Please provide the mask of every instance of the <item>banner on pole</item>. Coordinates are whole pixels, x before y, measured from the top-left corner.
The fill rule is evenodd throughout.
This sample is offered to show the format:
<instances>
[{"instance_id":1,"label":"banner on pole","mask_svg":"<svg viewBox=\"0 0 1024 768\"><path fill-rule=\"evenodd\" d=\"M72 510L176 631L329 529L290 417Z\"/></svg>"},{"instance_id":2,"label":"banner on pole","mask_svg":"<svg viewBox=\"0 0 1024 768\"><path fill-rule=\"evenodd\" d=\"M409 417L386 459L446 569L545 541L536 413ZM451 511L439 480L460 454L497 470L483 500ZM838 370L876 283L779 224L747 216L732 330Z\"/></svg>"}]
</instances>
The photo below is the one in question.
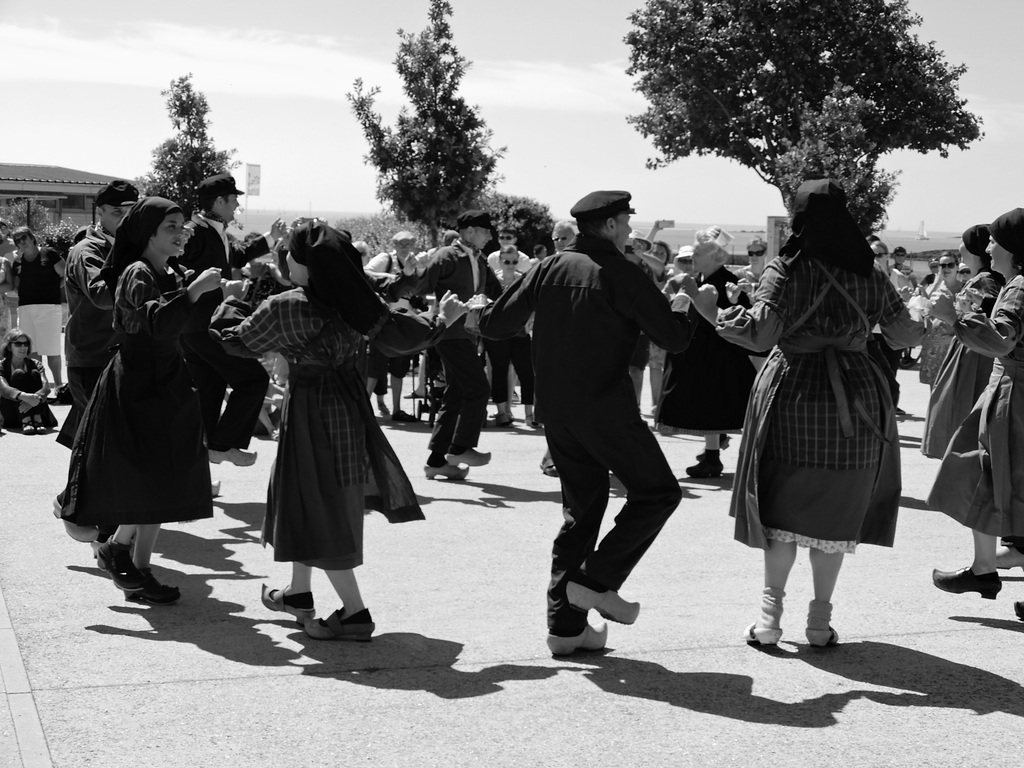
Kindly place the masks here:
<instances>
[{"instance_id":1,"label":"banner on pole","mask_svg":"<svg viewBox=\"0 0 1024 768\"><path fill-rule=\"evenodd\" d=\"M260 192L261 166L248 164L247 163L246 168L247 179L246 184L246 194L252 196L259 196Z\"/></svg>"}]
</instances>

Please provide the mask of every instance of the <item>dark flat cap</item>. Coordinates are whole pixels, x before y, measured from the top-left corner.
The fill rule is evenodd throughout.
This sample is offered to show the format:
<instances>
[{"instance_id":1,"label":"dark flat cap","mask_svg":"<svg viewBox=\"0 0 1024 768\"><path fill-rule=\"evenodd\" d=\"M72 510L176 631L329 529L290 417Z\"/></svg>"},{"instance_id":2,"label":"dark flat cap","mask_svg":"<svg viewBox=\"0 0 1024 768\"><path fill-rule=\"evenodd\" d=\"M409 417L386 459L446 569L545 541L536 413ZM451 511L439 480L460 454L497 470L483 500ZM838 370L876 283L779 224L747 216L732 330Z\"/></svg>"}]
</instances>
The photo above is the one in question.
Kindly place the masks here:
<instances>
[{"instance_id":1,"label":"dark flat cap","mask_svg":"<svg viewBox=\"0 0 1024 768\"><path fill-rule=\"evenodd\" d=\"M457 228L460 230L470 227L479 227L489 229L494 229L491 221L490 214L482 210L473 209L461 212L457 218Z\"/></svg>"},{"instance_id":2,"label":"dark flat cap","mask_svg":"<svg viewBox=\"0 0 1024 768\"><path fill-rule=\"evenodd\" d=\"M632 214L636 212L630 207L631 195L628 191L598 191L590 193L576 203L569 213L577 220L597 219L613 217L621 213L627 212Z\"/></svg>"},{"instance_id":3,"label":"dark flat cap","mask_svg":"<svg viewBox=\"0 0 1024 768\"><path fill-rule=\"evenodd\" d=\"M206 178L199 183L198 190L200 197L213 197L228 196L232 194L240 195L245 193L237 187L234 179L229 173L222 173Z\"/></svg>"},{"instance_id":4,"label":"dark flat cap","mask_svg":"<svg viewBox=\"0 0 1024 768\"><path fill-rule=\"evenodd\" d=\"M122 206L136 203L140 197L138 189L132 184L125 180L115 179L108 183L98 194L95 200L97 206L103 205Z\"/></svg>"}]
</instances>

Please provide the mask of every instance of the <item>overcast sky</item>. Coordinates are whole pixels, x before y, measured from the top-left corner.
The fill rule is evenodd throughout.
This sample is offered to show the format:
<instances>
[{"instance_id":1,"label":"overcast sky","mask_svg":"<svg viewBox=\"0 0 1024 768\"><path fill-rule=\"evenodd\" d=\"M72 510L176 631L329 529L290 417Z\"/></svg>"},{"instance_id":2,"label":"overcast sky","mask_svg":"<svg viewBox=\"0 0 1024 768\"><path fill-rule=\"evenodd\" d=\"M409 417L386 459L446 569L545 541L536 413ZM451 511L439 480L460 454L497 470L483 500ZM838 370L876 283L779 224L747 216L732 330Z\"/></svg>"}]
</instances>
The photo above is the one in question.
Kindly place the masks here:
<instances>
[{"instance_id":1,"label":"overcast sky","mask_svg":"<svg viewBox=\"0 0 1024 768\"><path fill-rule=\"evenodd\" d=\"M0 162L57 165L131 179L149 170L152 149L172 133L160 90L189 71L211 105L212 136L219 149L237 149L236 160L262 165L262 195L243 201L251 209L377 210L374 171L362 162L367 146L344 98L356 77L381 88L378 106L389 121L404 99L393 63L400 28L418 32L426 25L427 0L294 0L288 3L179 0L175 3L0 0L0 38L4 55L0 75L4 98ZM643 167L654 148L624 120L646 106L626 75L628 13L640 3L603 0L453 0L455 45L473 64L463 82L463 93L494 130L494 146L506 146L499 191L536 197L562 217L580 196L596 188L630 189L640 219L675 218L678 222L752 224L785 212L777 192L748 169L718 158L692 158L653 172ZM947 158L903 152L883 159L885 169L904 171L889 219L890 229L915 229L922 219L931 231L958 231L1024 204L1019 175L1024 167L1024 89L1019 84L1023 0L910 0L911 7L925 18L919 37L936 41L951 63L968 64L960 94L984 120L985 139Z\"/></svg>"}]
</instances>

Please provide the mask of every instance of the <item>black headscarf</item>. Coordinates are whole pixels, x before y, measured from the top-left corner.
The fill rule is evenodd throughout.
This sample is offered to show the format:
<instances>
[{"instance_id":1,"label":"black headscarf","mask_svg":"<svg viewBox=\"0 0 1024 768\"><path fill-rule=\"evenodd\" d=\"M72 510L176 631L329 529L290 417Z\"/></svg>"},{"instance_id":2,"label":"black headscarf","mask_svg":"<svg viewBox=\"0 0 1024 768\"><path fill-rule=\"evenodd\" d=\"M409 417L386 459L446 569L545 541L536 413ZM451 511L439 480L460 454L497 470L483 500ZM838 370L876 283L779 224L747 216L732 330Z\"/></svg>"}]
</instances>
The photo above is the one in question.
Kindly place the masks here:
<instances>
[{"instance_id":1,"label":"black headscarf","mask_svg":"<svg viewBox=\"0 0 1024 768\"><path fill-rule=\"evenodd\" d=\"M371 287L363 271L361 255L343 234L322 222L314 220L303 224L291 233L289 252L294 260L309 270L309 284L305 291L311 299L325 304L339 313L344 321L358 332L365 335L377 325L388 310L387 306Z\"/></svg>"},{"instance_id":2,"label":"black headscarf","mask_svg":"<svg viewBox=\"0 0 1024 768\"><path fill-rule=\"evenodd\" d=\"M119 277L131 263L141 259L150 239L167 216L174 213L183 213L182 209L174 202L160 197L145 197L134 205L118 227L113 248L108 255L101 274L113 295Z\"/></svg>"},{"instance_id":3,"label":"black headscarf","mask_svg":"<svg viewBox=\"0 0 1024 768\"><path fill-rule=\"evenodd\" d=\"M1016 208L1000 216L989 225L989 235L1000 246L1014 255L1019 262L1024 262L1024 208Z\"/></svg>"},{"instance_id":4,"label":"black headscarf","mask_svg":"<svg viewBox=\"0 0 1024 768\"><path fill-rule=\"evenodd\" d=\"M831 179L808 180L800 185L794 200L792 222L792 234L782 249L779 257L792 261L803 257L815 259L865 277L869 277L874 269L874 255L846 206L846 194L837 182Z\"/></svg>"},{"instance_id":5,"label":"black headscarf","mask_svg":"<svg viewBox=\"0 0 1024 768\"><path fill-rule=\"evenodd\" d=\"M968 228L962 235L962 241L968 252L980 258L987 258L987 248L990 242L989 229L987 225L979 224Z\"/></svg>"}]
</instances>

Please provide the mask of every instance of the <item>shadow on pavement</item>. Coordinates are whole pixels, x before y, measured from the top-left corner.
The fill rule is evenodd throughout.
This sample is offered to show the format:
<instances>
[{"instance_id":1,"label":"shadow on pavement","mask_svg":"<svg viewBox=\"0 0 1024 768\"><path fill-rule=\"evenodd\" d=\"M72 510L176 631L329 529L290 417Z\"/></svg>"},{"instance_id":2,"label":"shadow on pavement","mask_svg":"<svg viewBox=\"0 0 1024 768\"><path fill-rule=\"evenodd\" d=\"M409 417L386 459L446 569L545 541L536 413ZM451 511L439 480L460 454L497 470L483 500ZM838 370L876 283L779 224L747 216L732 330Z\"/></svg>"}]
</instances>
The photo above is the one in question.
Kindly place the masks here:
<instances>
[{"instance_id":1,"label":"shadow on pavement","mask_svg":"<svg viewBox=\"0 0 1024 768\"><path fill-rule=\"evenodd\" d=\"M374 636L372 643L348 643L314 640L299 632L293 639L303 645L303 656L322 663L304 667L304 673L386 690L422 691L444 699L459 699L476 697L500 692L506 682L543 680L553 677L560 671L559 667L516 664L500 664L475 671L454 668L463 647L462 643L411 633L387 633Z\"/></svg>"},{"instance_id":2,"label":"shadow on pavement","mask_svg":"<svg viewBox=\"0 0 1024 768\"><path fill-rule=\"evenodd\" d=\"M1024 688L1018 683L990 672L905 647L872 641L844 644L836 649L821 650L809 648L793 657L818 669L861 683L902 690L898 692L868 690L856 692L856 696L889 706L931 707L970 710L980 715L1000 712L1024 718ZM986 624L993 620L977 619L979 623Z\"/></svg>"},{"instance_id":3,"label":"shadow on pavement","mask_svg":"<svg viewBox=\"0 0 1024 768\"><path fill-rule=\"evenodd\" d=\"M1020 634L1024 634L1024 621L1015 619L996 619L985 617L963 616L950 616L951 620L964 623L974 623L988 628L1009 630ZM1004 582L1007 579L1003 577Z\"/></svg>"},{"instance_id":4,"label":"shadow on pavement","mask_svg":"<svg viewBox=\"0 0 1024 768\"><path fill-rule=\"evenodd\" d=\"M799 702L786 703L753 694L753 677L738 674L699 672L675 672L652 662L606 656L587 657L574 657L574 661L594 668L586 670L585 676L607 693L661 702L689 710L752 723L808 728L828 727L837 724L836 714L852 700L860 698L860 691L829 694Z\"/></svg>"},{"instance_id":5,"label":"shadow on pavement","mask_svg":"<svg viewBox=\"0 0 1024 768\"><path fill-rule=\"evenodd\" d=\"M559 488L548 491L539 491L523 488L482 482L464 481L457 481L459 486L474 487L480 489L480 497L472 499L460 498L432 497L417 494L418 499L422 505L440 502L456 502L461 504L491 508L506 508L512 506L509 502L513 503L528 502L538 502L561 503L561 492Z\"/></svg>"}]
</instances>

